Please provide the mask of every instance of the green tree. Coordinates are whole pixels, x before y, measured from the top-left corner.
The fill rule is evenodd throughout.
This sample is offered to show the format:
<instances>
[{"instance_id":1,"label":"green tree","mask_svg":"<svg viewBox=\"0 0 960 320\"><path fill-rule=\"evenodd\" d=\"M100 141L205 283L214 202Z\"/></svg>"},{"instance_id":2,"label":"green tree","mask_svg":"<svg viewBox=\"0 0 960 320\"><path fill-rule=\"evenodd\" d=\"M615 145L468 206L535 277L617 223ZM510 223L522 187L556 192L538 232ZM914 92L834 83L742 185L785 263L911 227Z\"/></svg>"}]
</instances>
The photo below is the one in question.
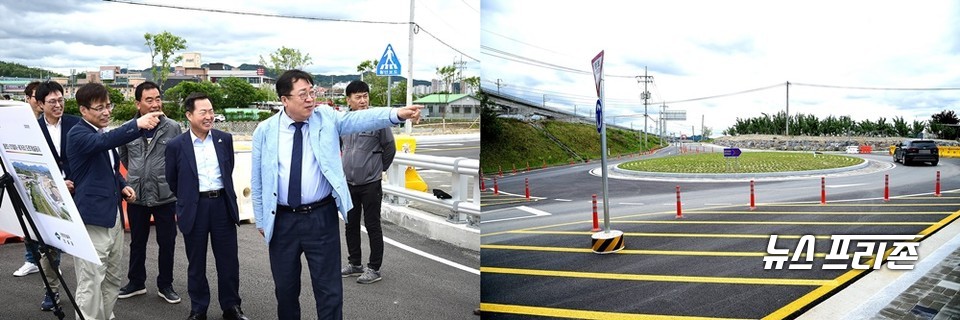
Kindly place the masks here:
<instances>
[{"instance_id":1,"label":"green tree","mask_svg":"<svg viewBox=\"0 0 960 320\"><path fill-rule=\"evenodd\" d=\"M919 137L923 132L926 127L926 123L922 121L914 120L913 120L910 127L910 132L909 136L912 137Z\"/></svg>"},{"instance_id":2,"label":"green tree","mask_svg":"<svg viewBox=\"0 0 960 320\"><path fill-rule=\"evenodd\" d=\"M151 59L151 71L154 81L162 88L163 84L168 77L169 70L171 66L179 62L183 56L173 56L176 51L186 49L186 40L167 31L161 33L157 34L144 33L144 37L146 46L150 49ZM159 61L156 59L159 55Z\"/></svg>"},{"instance_id":3,"label":"green tree","mask_svg":"<svg viewBox=\"0 0 960 320\"><path fill-rule=\"evenodd\" d=\"M931 131L941 139L958 139L958 127L956 126L960 121L954 111L950 110L945 110L932 115L929 122ZM949 125L955 125L953 126L947 126Z\"/></svg>"},{"instance_id":4,"label":"green tree","mask_svg":"<svg viewBox=\"0 0 960 320\"><path fill-rule=\"evenodd\" d=\"M247 106L258 100L257 89L248 82L242 79L234 77L229 77L218 81L223 95L223 108L242 108Z\"/></svg>"},{"instance_id":5,"label":"green tree","mask_svg":"<svg viewBox=\"0 0 960 320\"><path fill-rule=\"evenodd\" d=\"M468 77L463 80L467 87L472 88L474 91L479 93L478 91L480 87L480 83L481 81L479 76L471 76L473 77Z\"/></svg>"},{"instance_id":6,"label":"green tree","mask_svg":"<svg viewBox=\"0 0 960 320\"><path fill-rule=\"evenodd\" d=\"M294 69L302 69L311 63L312 59L309 54L303 54L298 49L288 48L283 46L274 52L269 54L270 62L268 63L264 57L260 54L260 64L266 66L270 66L273 71L278 75L282 74L284 71Z\"/></svg>"},{"instance_id":7,"label":"green tree","mask_svg":"<svg viewBox=\"0 0 960 320\"><path fill-rule=\"evenodd\" d=\"M125 100L125 99L122 93L118 90L108 86L109 87L106 87L108 91L110 102L116 105L122 104Z\"/></svg>"},{"instance_id":8,"label":"green tree","mask_svg":"<svg viewBox=\"0 0 960 320\"><path fill-rule=\"evenodd\" d=\"M169 89L164 92L164 99L175 103L181 106L185 98L190 94L194 92L202 92L209 96L212 104L217 112L221 112L225 106L224 95L220 86L209 81L198 82L184 81Z\"/></svg>"},{"instance_id":9,"label":"green tree","mask_svg":"<svg viewBox=\"0 0 960 320\"><path fill-rule=\"evenodd\" d=\"M893 126L894 132L897 137L906 137L910 136L910 128L904 118L899 116L893 117Z\"/></svg>"}]
</instances>

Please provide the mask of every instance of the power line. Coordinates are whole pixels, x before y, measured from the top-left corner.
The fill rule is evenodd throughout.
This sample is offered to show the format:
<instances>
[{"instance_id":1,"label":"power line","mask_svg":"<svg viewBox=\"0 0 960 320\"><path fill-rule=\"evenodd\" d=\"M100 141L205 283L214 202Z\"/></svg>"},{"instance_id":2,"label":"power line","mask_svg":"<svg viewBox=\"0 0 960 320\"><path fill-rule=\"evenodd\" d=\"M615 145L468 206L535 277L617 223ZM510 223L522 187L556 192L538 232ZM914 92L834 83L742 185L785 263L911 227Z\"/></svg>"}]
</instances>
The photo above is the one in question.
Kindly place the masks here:
<instances>
[{"instance_id":1,"label":"power line","mask_svg":"<svg viewBox=\"0 0 960 320\"><path fill-rule=\"evenodd\" d=\"M670 101L665 101L650 103L653 104L672 104L705 100L719 98L727 97L737 95L759 91L765 90L778 87L786 85L784 83L779 83L774 85L746 90L735 92L723 94L702 97L689 99Z\"/></svg>"},{"instance_id":2,"label":"power line","mask_svg":"<svg viewBox=\"0 0 960 320\"><path fill-rule=\"evenodd\" d=\"M413 22L379 21L329 18L301 16L273 14L218 9L198 8L165 4L145 3L123 0L101 0L105 2L111 2L123 4L136 5L150 7L155 7L204 12L219 13L241 15L266 17L279 18L288 18L308 20L318 21L337 22L363 23L372 24L378 24L399 25L410 24Z\"/></svg>"},{"instance_id":3,"label":"power line","mask_svg":"<svg viewBox=\"0 0 960 320\"><path fill-rule=\"evenodd\" d=\"M478 13L479 15L480 11L473 7L464 0L461 0L462 3L472 10Z\"/></svg>"},{"instance_id":4,"label":"power line","mask_svg":"<svg viewBox=\"0 0 960 320\"><path fill-rule=\"evenodd\" d=\"M899 91L949 91L960 90L960 87L945 87L923 88L897 87L875 87L853 86L826 85L822 84L814 84L800 83L790 82L791 85L814 87L838 89L867 90Z\"/></svg>"},{"instance_id":5,"label":"power line","mask_svg":"<svg viewBox=\"0 0 960 320\"><path fill-rule=\"evenodd\" d=\"M431 33L418 24L414 23L417 29L418 29L424 32L431 37L445 46L461 54L461 55L477 62L480 62L480 60L471 56L452 46L448 44Z\"/></svg>"},{"instance_id":6,"label":"power line","mask_svg":"<svg viewBox=\"0 0 960 320\"><path fill-rule=\"evenodd\" d=\"M481 52L494 57L517 62L533 66L552 69L554 70L579 74L590 75L592 74L592 70L586 70L568 67L555 64L535 59L522 56L497 49L485 45L481 45L481 50L487 50L498 54L492 54L488 52ZM636 77L635 75L605 75L606 77L619 78L627 78L632 79ZM506 55L514 58L508 58L501 55Z\"/></svg>"},{"instance_id":7,"label":"power line","mask_svg":"<svg viewBox=\"0 0 960 320\"><path fill-rule=\"evenodd\" d=\"M109 2L150 7L168 8L173 9L204 12L218 13L239 15L252 16L295 19L331 22L340 22L393 25L408 25L413 24L415 27L415 33L420 30L424 31L428 35L443 45L475 61L479 62L481 61L466 54L437 37L415 22L379 21L329 18L274 14L217 9L201 8L162 4L144 3L125 0L101 0L105 2Z\"/></svg>"}]
</instances>

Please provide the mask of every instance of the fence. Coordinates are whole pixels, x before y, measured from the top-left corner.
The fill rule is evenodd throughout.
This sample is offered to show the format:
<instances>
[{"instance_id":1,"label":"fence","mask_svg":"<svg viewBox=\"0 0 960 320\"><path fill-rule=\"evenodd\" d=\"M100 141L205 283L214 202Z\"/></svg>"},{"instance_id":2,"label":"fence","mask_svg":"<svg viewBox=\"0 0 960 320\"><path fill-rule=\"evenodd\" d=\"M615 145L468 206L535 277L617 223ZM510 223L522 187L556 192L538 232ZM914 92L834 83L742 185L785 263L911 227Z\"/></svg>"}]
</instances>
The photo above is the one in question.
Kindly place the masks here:
<instances>
[{"instance_id":1,"label":"fence","mask_svg":"<svg viewBox=\"0 0 960 320\"><path fill-rule=\"evenodd\" d=\"M419 201L446 209L447 220L454 223L465 223L469 226L479 228L480 222L480 202L479 175L480 163L477 159L443 157L403 153L397 153L392 164L387 171L387 177L388 183L383 186L384 193L388 195L388 201L395 204L406 204L406 201ZM440 199L431 193L412 190L405 187L406 183L405 174L408 167L446 172L451 174L451 199ZM455 135L443 137L431 137L430 141L465 141L479 138L479 133L469 135Z\"/></svg>"}]
</instances>

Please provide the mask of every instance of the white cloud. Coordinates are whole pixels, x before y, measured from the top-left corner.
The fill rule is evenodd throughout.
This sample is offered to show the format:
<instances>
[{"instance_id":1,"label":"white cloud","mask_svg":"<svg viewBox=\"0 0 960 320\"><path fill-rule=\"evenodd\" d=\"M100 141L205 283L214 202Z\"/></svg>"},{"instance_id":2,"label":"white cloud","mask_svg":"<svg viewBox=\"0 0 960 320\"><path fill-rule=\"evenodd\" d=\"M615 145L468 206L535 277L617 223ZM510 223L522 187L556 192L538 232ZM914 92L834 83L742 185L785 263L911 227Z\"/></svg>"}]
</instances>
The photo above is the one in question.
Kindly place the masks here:
<instances>
[{"instance_id":1,"label":"white cloud","mask_svg":"<svg viewBox=\"0 0 960 320\"><path fill-rule=\"evenodd\" d=\"M643 113L639 97L642 90L635 79L610 77L614 75L642 75L644 64L655 78L654 101L672 101L716 95L790 82L850 86L885 87L960 87L957 28L959 10L955 1L934 1L906 4L894 1L809 1L789 3L765 1L484 1L481 43L487 47L562 66L588 70L590 58L604 49L607 100L634 101L628 104L608 102L609 114ZM923 120L942 109L955 109L960 91L893 91L849 90L790 86L790 112L820 115L849 115L856 120L900 117ZM531 99L548 100L547 104L573 110L561 102L572 99L552 99L548 91L576 95L586 104L595 98L592 75L559 72L493 57L484 49L482 76L486 88L497 88L492 82L500 78L504 92L530 92ZM669 129L689 132L691 124L699 127L701 115L706 115L706 123L716 134L732 125L737 117L745 118L784 111L786 100L785 86L747 94L671 105L673 110L686 110L689 121L673 123Z\"/></svg>"},{"instance_id":2,"label":"white cloud","mask_svg":"<svg viewBox=\"0 0 960 320\"><path fill-rule=\"evenodd\" d=\"M4 60L66 73L72 68L80 70L96 70L101 65L118 65L138 69L149 68L149 52L144 45L143 34L168 31L187 40L187 52L200 52L204 63L221 62L237 66L244 63L258 64L260 54L265 56L282 46L295 48L311 55L313 62L307 71L340 74L356 73L356 66L363 60L379 58L387 44L391 43L399 56L404 69L408 68L408 25L337 22L204 12L106 2L97 2L74 6L49 6L50 12L30 11L20 6L0 4L0 12L5 18L0 28L6 30L0 40L0 56ZM381 0L344 2L331 0L319 1L294 0L280 1L176 1L134 0L139 2L178 6L269 14L295 15L305 17L355 20L409 22L410 2ZM473 57L479 57L479 14L468 6L479 9L479 0L450 1L421 0L416 2L415 21L428 31L451 46ZM414 51L414 78L428 80L435 77L436 66L451 64L458 53L422 32L415 36ZM464 72L467 76L479 74L479 64L471 61Z\"/></svg>"}]
</instances>

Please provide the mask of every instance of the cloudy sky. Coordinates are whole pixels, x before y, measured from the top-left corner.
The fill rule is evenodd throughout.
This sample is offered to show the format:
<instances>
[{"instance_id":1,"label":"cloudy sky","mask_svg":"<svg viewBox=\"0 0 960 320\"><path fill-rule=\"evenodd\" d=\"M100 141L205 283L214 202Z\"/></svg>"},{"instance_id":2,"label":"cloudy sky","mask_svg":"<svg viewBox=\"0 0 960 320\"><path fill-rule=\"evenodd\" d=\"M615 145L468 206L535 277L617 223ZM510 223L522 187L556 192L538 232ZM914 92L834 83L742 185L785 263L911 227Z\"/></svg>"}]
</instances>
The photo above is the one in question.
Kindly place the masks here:
<instances>
[{"instance_id":1,"label":"cloudy sky","mask_svg":"<svg viewBox=\"0 0 960 320\"><path fill-rule=\"evenodd\" d=\"M689 134L693 124L699 128L702 115L715 135L732 125L737 117L746 118L783 111L786 103L786 81L793 83L789 88L790 114L849 115L856 120L901 117L908 121L930 119L930 115L945 109L956 110L960 100L960 90L867 90L815 87L801 84L880 88L960 88L960 2L939 0L917 2L887 1L616 1L529 1L483 0L481 11L481 76L485 90L496 90L499 78L501 91L557 108L589 114L597 98L589 61L603 49L605 53L607 115L642 114L641 86L635 77L643 74L645 65L655 82L648 89L652 94L651 103L666 102L669 110L686 110L688 121L670 122L668 131ZM618 117L617 124L643 127L642 118ZM684 101L766 87L770 89L712 99ZM531 65L539 63L550 63L550 69ZM560 71L569 67L585 72ZM648 112L655 115L658 108L650 107Z\"/></svg>"},{"instance_id":2,"label":"cloudy sky","mask_svg":"<svg viewBox=\"0 0 960 320\"><path fill-rule=\"evenodd\" d=\"M144 45L144 34L168 31L185 39L188 47L184 52L199 52L203 63L221 62L236 66L246 63L257 64L261 54L269 60L269 54L282 46L291 47L310 54L314 63L305 68L309 73L342 74L356 73L356 67L364 60L379 59L389 42L402 62L403 74L408 74L408 24L357 23L269 17L196 11L87 0L0 1L0 60L51 70L66 74L71 70L99 70L100 65L117 65L134 69L145 69L150 67L149 49ZM414 21L423 28L414 36L414 78L425 80L436 78L436 67L452 64L455 59L466 61L465 76L479 76L479 0L417 0ZM365 1L299 0L266 1L121 0L127 2L167 5L274 15L286 15L325 19L360 20L379 22L409 22L410 1L370 0Z\"/></svg>"}]
</instances>

